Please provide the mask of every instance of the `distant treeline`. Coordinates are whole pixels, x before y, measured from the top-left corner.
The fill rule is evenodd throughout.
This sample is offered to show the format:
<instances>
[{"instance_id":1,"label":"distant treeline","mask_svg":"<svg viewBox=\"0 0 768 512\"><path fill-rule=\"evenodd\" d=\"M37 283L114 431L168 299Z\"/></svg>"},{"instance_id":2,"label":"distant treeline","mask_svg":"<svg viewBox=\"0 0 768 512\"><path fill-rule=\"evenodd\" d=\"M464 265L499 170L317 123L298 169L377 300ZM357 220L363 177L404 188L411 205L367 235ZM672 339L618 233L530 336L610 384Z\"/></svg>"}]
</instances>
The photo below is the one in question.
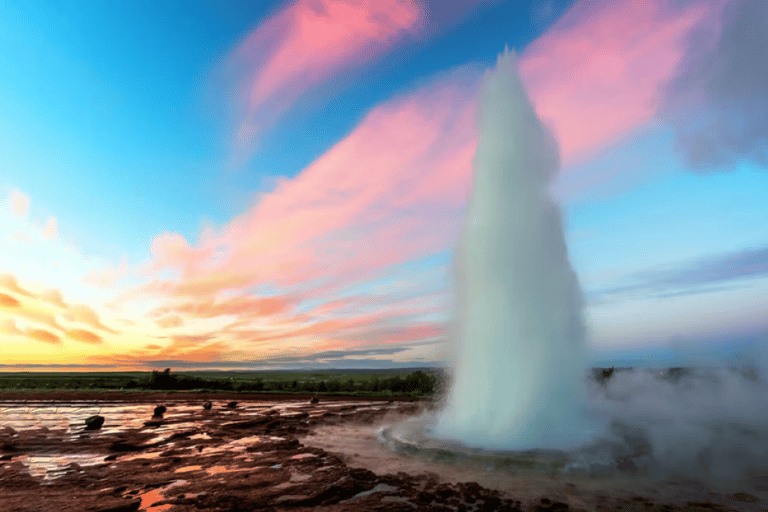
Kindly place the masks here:
<instances>
[{"instance_id":1,"label":"distant treeline","mask_svg":"<svg viewBox=\"0 0 768 512\"><path fill-rule=\"evenodd\" d=\"M207 389L219 391L254 392L292 392L315 393L349 393L364 392L379 393L388 391L395 394L431 395L434 391L437 381L437 377L418 370L403 377L399 375L380 379L377 375L366 381L358 381L354 379L340 380L333 378L318 380L314 379L274 380L265 380L259 377L251 379L215 379L192 375L174 375L167 369L162 372L152 371L147 384L132 380L125 385L127 389L142 387L155 390L186 390Z\"/></svg>"},{"instance_id":2,"label":"distant treeline","mask_svg":"<svg viewBox=\"0 0 768 512\"><path fill-rule=\"evenodd\" d=\"M89 373L4 374L0 376L0 389L31 390L113 390L135 391L150 390L175 391L204 391L347 394L360 395L427 396L434 394L441 378L439 372L416 371L403 375L396 374L391 376L363 374L341 378L328 374L306 372L298 374L261 376L257 374L188 372L184 373L173 373L169 367L162 371L122 373Z\"/></svg>"}]
</instances>

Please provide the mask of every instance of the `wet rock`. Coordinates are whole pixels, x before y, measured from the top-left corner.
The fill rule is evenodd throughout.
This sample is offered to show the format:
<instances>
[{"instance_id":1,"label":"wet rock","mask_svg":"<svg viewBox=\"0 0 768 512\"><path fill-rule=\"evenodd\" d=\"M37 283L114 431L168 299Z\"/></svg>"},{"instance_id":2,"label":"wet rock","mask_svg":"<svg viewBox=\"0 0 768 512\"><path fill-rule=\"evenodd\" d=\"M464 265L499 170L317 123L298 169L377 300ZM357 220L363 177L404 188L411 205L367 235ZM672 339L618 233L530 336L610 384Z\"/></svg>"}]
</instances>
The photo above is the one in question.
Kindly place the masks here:
<instances>
[{"instance_id":1,"label":"wet rock","mask_svg":"<svg viewBox=\"0 0 768 512\"><path fill-rule=\"evenodd\" d=\"M211 410L212 408L212 402L210 401L208 401L204 403L203 408L205 410Z\"/></svg>"},{"instance_id":2,"label":"wet rock","mask_svg":"<svg viewBox=\"0 0 768 512\"><path fill-rule=\"evenodd\" d=\"M231 401L227 403L226 407L230 409L235 409L237 406L238 402L236 401Z\"/></svg>"},{"instance_id":3,"label":"wet rock","mask_svg":"<svg viewBox=\"0 0 768 512\"><path fill-rule=\"evenodd\" d=\"M569 511L569 505L565 503L561 502L553 502L547 498L541 498L540 503L535 509L538 512L546 512L565 511Z\"/></svg>"},{"instance_id":4,"label":"wet rock","mask_svg":"<svg viewBox=\"0 0 768 512\"><path fill-rule=\"evenodd\" d=\"M105 419L103 416L97 415L86 418L85 423L86 425L85 430L97 430L101 428L104 423Z\"/></svg>"},{"instance_id":5,"label":"wet rock","mask_svg":"<svg viewBox=\"0 0 768 512\"><path fill-rule=\"evenodd\" d=\"M140 499L130 500L120 500L106 500L95 508L91 509L94 512L133 512L138 510L142 503Z\"/></svg>"},{"instance_id":6,"label":"wet rock","mask_svg":"<svg viewBox=\"0 0 768 512\"><path fill-rule=\"evenodd\" d=\"M125 452L131 452L140 451L144 449L145 447L128 442L121 440L112 443L109 447L110 451Z\"/></svg>"},{"instance_id":7,"label":"wet rock","mask_svg":"<svg viewBox=\"0 0 768 512\"><path fill-rule=\"evenodd\" d=\"M154 408L153 417L154 418L158 418L162 417L165 412L167 411L167 407L163 405L159 405Z\"/></svg>"},{"instance_id":8,"label":"wet rock","mask_svg":"<svg viewBox=\"0 0 768 512\"><path fill-rule=\"evenodd\" d=\"M319 398L316 396L310 400L310 403L314 405L319 403Z\"/></svg>"}]
</instances>

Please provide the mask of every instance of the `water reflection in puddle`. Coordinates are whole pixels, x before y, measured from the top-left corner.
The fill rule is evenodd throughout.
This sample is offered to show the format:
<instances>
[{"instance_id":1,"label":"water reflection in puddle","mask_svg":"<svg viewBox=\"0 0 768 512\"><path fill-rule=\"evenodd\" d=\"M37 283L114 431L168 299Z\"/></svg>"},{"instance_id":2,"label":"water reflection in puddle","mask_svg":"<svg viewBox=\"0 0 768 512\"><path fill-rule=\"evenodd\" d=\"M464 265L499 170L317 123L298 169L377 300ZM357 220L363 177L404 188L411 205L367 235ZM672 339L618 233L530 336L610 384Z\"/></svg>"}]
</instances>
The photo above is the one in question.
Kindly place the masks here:
<instances>
[{"instance_id":1,"label":"water reflection in puddle","mask_svg":"<svg viewBox=\"0 0 768 512\"><path fill-rule=\"evenodd\" d=\"M154 506L154 504L165 499L162 493L174 487L185 484L186 480L177 480L166 486L148 491L137 496L141 499L141 504L139 507L139 511L156 512L169 509L173 505L167 504Z\"/></svg>"},{"instance_id":2,"label":"water reflection in puddle","mask_svg":"<svg viewBox=\"0 0 768 512\"><path fill-rule=\"evenodd\" d=\"M191 466L186 466L179 468L174 471L177 473L181 473L185 472L198 471L202 469L202 465L189 465Z\"/></svg>"},{"instance_id":3,"label":"water reflection in puddle","mask_svg":"<svg viewBox=\"0 0 768 512\"><path fill-rule=\"evenodd\" d=\"M27 469L29 474L34 477L42 478L46 480L59 477L69 472L78 471L78 467L84 467L97 465L102 463L104 456L99 454L70 454L66 455L38 456L23 455L14 459L23 464Z\"/></svg>"}]
</instances>

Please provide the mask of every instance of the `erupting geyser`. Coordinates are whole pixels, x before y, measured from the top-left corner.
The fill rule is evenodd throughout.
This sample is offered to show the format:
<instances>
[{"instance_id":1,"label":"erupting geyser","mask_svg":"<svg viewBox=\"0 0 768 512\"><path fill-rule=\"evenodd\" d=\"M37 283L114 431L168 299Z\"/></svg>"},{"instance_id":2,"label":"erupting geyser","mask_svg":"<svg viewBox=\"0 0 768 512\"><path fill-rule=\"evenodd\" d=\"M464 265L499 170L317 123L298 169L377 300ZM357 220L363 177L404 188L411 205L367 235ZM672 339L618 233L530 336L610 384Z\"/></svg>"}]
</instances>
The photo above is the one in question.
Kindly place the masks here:
<instances>
[{"instance_id":1,"label":"erupting geyser","mask_svg":"<svg viewBox=\"0 0 768 512\"><path fill-rule=\"evenodd\" d=\"M574 448L597 433L585 416L586 382L581 293L577 278L569 262L559 208L548 198L547 183L559 168L559 154L554 136L540 123L517 74L515 56L506 49L498 58L497 66L484 77L478 115L479 140L473 164L474 180L465 226L455 256L455 273L457 294L456 327L450 343L453 380L445 409L439 414L432 433L437 437L455 439L470 445L493 449Z\"/></svg>"}]
</instances>

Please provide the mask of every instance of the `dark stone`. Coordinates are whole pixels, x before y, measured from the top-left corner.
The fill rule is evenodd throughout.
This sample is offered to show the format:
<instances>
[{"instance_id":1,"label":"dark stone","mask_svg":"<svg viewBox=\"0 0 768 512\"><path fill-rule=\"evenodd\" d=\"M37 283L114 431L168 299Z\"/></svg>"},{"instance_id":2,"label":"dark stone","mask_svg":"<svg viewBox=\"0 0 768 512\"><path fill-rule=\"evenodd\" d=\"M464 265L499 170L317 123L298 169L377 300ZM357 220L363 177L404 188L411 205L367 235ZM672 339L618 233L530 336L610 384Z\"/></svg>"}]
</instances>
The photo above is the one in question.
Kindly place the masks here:
<instances>
[{"instance_id":1,"label":"dark stone","mask_svg":"<svg viewBox=\"0 0 768 512\"><path fill-rule=\"evenodd\" d=\"M236 408L238 403L237 401L232 401L227 403L226 407L232 409Z\"/></svg>"},{"instance_id":2,"label":"dark stone","mask_svg":"<svg viewBox=\"0 0 768 512\"><path fill-rule=\"evenodd\" d=\"M141 499L135 499L130 501L122 500L110 500L104 503L98 508L93 510L93 512L134 512L138 510L142 503Z\"/></svg>"},{"instance_id":3,"label":"dark stone","mask_svg":"<svg viewBox=\"0 0 768 512\"><path fill-rule=\"evenodd\" d=\"M165 412L167 411L167 407L163 405L159 405L154 408L154 409L153 417L162 417Z\"/></svg>"},{"instance_id":4,"label":"dark stone","mask_svg":"<svg viewBox=\"0 0 768 512\"><path fill-rule=\"evenodd\" d=\"M86 425L85 430L97 430L101 428L104 423L105 419L103 416L95 415L90 417L86 418L85 423Z\"/></svg>"},{"instance_id":5,"label":"dark stone","mask_svg":"<svg viewBox=\"0 0 768 512\"><path fill-rule=\"evenodd\" d=\"M211 410L212 406L212 402L210 401L208 401L204 403L203 408L205 410Z\"/></svg>"},{"instance_id":6,"label":"dark stone","mask_svg":"<svg viewBox=\"0 0 768 512\"><path fill-rule=\"evenodd\" d=\"M319 398L317 397L313 397L310 401L311 404L318 404L319 402Z\"/></svg>"},{"instance_id":7,"label":"dark stone","mask_svg":"<svg viewBox=\"0 0 768 512\"><path fill-rule=\"evenodd\" d=\"M126 452L130 452L143 450L145 447L141 446L131 443L123 441L116 441L110 445L110 451Z\"/></svg>"}]
</instances>

